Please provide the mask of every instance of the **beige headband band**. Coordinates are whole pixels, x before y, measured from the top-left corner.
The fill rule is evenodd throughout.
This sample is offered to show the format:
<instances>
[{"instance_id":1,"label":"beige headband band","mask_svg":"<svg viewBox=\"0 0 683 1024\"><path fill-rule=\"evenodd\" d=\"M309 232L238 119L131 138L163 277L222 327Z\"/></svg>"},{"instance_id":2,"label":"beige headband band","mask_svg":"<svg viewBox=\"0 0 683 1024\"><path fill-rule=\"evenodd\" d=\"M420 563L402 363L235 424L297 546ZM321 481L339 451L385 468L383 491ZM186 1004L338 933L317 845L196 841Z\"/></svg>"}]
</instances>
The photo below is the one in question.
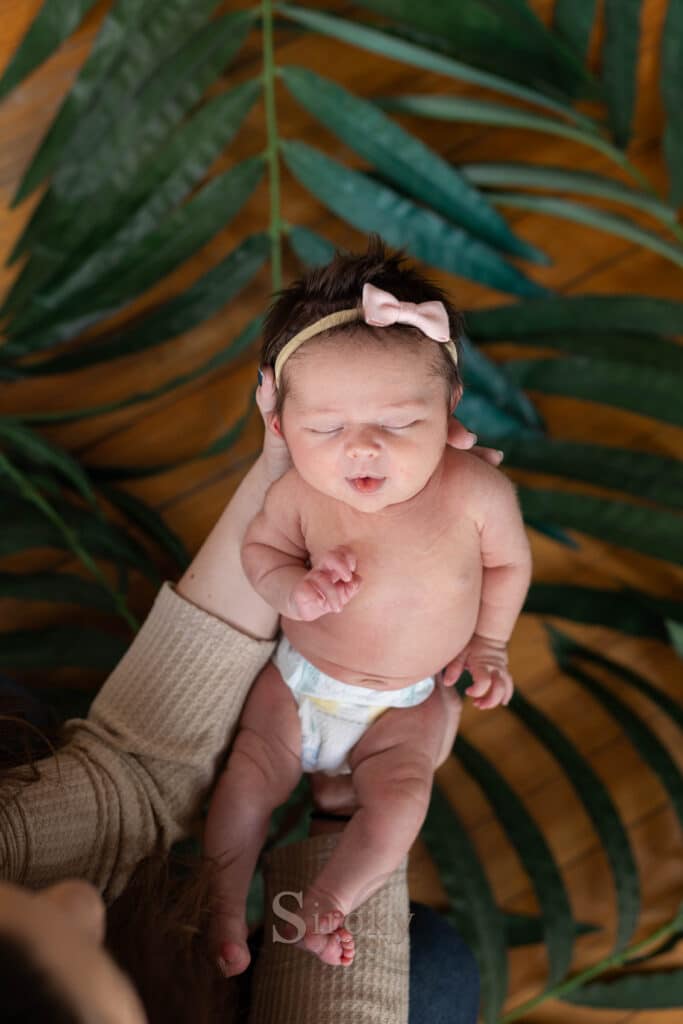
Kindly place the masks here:
<instances>
[{"instance_id":1,"label":"beige headband band","mask_svg":"<svg viewBox=\"0 0 683 1024\"><path fill-rule=\"evenodd\" d=\"M400 301L390 294L366 282L363 288L362 307L333 312L298 332L283 347L277 356L274 365L275 386L279 387L283 366L287 359L306 341L329 328L356 320L372 326L390 326L396 323L408 323L419 328L429 338L443 344L456 367L459 363L455 344L448 336L448 318L443 302L429 302L418 304Z\"/></svg>"},{"instance_id":2,"label":"beige headband band","mask_svg":"<svg viewBox=\"0 0 683 1024\"><path fill-rule=\"evenodd\" d=\"M305 341L331 327L357 320L361 323L362 310L355 308L335 312L326 316L305 328L292 337L283 347L277 355L274 365L275 386L279 387L283 365L286 361Z\"/></svg>"}]
</instances>

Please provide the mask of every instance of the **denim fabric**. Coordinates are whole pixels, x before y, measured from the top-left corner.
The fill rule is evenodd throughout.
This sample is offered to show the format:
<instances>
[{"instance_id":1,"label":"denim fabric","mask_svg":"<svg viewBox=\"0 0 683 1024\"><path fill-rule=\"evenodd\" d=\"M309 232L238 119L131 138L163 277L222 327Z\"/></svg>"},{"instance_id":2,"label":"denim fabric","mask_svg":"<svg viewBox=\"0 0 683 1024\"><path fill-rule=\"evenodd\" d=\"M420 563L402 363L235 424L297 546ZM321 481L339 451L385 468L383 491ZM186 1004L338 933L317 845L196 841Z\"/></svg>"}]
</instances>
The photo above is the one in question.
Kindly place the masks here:
<instances>
[{"instance_id":1,"label":"denim fabric","mask_svg":"<svg viewBox=\"0 0 683 1024\"><path fill-rule=\"evenodd\" d=\"M442 916L429 907L411 901L410 910L413 915L410 925L410 973L409 1024L476 1024L479 1004L479 971L474 957L458 933Z\"/></svg>"}]
</instances>

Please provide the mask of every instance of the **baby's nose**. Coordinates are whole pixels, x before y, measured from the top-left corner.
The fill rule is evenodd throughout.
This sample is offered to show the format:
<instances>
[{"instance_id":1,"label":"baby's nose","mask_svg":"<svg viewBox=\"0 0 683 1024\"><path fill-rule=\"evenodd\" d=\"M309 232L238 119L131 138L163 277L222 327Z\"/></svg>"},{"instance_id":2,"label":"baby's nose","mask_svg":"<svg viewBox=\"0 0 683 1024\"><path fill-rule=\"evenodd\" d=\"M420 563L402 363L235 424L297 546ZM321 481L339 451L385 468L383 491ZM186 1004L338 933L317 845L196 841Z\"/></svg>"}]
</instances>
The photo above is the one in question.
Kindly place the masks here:
<instances>
[{"instance_id":1,"label":"baby's nose","mask_svg":"<svg viewBox=\"0 0 683 1024\"><path fill-rule=\"evenodd\" d=\"M377 440L370 431L358 432L354 437L349 438L347 445L347 453L350 458L355 458L374 457L379 454L380 446Z\"/></svg>"}]
</instances>

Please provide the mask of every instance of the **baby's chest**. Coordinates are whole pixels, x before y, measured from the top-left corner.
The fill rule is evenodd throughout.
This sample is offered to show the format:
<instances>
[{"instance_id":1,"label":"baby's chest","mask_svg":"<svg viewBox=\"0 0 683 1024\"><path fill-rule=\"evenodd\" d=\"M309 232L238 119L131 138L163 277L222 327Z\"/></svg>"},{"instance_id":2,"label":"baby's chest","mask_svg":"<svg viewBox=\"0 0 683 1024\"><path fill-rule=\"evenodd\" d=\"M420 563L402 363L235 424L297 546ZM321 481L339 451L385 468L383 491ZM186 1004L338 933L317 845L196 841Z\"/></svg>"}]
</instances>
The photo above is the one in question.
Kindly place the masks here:
<instances>
[{"instance_id":1,"label":"baby's chest","mask_svg":"<svg viewBox=\"0 0 683 1024\"><path fill-rule=\"evenodd\" d=\"M331 547L347 546L357 558L357 571L363 580L362 597L373 602L433 604L435 600L449 605L464 590L478 586L481 570L481 558L479 536L475 523L467 517L448 517L441 515L381 520L365 517L366 522L328 509L324 515L310 516L306 524L306 542L312 564Z\"/></svg>"}]
</instances>

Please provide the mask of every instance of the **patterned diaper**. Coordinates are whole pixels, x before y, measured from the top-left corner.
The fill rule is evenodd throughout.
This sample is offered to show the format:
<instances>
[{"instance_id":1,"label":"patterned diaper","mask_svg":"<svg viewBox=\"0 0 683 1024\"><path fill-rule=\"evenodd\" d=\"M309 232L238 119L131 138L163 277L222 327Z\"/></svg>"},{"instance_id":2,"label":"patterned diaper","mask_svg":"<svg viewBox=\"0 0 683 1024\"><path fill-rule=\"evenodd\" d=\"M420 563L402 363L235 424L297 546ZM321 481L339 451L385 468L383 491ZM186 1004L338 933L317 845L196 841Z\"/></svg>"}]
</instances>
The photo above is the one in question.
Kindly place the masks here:
<instances>
[{"instance_id":1,"label":"patterned diaper","mask_svg":"<svg viewBox=\"0 0 683 1024\"><path fill-rule=\"evenodd\" d=\"M347 755L372 722L391 707L411 707L420 704L430 696L434 688L434 679L430 677L404 688L390 691L381 691L345 683L328 676L311 664L296 650L283 634L273 656L273 661L297 701L302 734L302 767L305 772L322 771L330 775L350 773Z\"/></svg>"}]
</instances>

